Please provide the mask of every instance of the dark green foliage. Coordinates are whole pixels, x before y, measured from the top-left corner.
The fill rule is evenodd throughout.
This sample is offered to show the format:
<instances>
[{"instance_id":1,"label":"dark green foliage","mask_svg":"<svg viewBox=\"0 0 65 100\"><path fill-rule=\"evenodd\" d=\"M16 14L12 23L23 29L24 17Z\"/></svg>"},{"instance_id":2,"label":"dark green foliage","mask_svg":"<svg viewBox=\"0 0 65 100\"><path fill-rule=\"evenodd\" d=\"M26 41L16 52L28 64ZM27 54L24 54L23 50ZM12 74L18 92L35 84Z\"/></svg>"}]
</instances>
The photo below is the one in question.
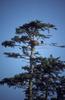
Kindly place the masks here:
<instances>
[{"instance_id":1,"label":"dark green foliage","mask_svg":"<svg viewBox=\"0 0 65 100\"><path fill-rule=\"evenodd\" d=\"M5 41L1 44L6 47L8 46L9 47L14 47L15 46L15 42L13 41Z\"/></svg>"},{"instance_id":2,"label":"dark green foliage","mask_svg":"<svg viewBox=\"0 0 65 100\"><path fill-rule=\"evenodd\" d=\"M35 76L36 80L36 83L35 81L37 91L41 91L41 92L44 97L44 93L46 95L47 92L47 97L50 96L51 92L53 96L55 91L56 93L57 86L57 82L61 83L60 82L60 78L59 75L60 71L65 69L65 65L63 61L59 60L59 58L53 58L52 56L49 58L43 58L43 60L41 60L41 64L37 65L34 69ZM46 94L45 92L46 90Z\"/></svg>"},{"instance_id":3,"label":"dark green foliage","mask_svg":"<svg viewBox=\"0 0 65 100\"><path fill-rule=\"evenodd\" d=\"M18 37L20 36L14 36L16 37L12 38L13 41L21 43L22 42L29 41L31 39L27 37L29 36L24 36Z\"/></svg>"},{"instance_id":4,"label":"dark green foliage","mask_svg":"<svg viewBox=\"0 0 65 100\"><path fill-rule=\"evenodd\" d=\"M52 55L48 58L44 58L40 56L39 52L35 51L37 52L34 51L35 47L40 45L44 44L44 39L50 38L51 35L49 35L48 36L47 31L49 32L50 29L55 29L56 31L56 29L55 25L48 23L42 23L41 21L35 20L18 27L17 29L16 27L16 34L13 38L12 37L10 41L5 41L1 44L5 47L15 47L15 46L19 48L22 52L22 54L13 52L12 53L10 52L5 52L4 54L9 57L18 58L23 58L29 62L28 65L27 65L21 68L25 70L25 72L10 78L4 78L4 79L0 81L0 84L5 84L5 83L9 86L21 87L25 87L26 89L25 93L26 95L25 100L47 100L50 95L50 92L53 96L54 92L57 92L57 89L61 82L62 86L64 86L64 80L61 80L60 76L59 78L59 73L65 69L65 63L58 58L60 57L54 58ZM57 43L52 43L49 45L58 47L62 47L64 48L65 46L61 45L62 46L55 44ZM40 31L46 31L46 34L44 34ZM59 82L59 83L57 86L57 82Z\"/></svg>"},{"instance_id":5,"label":"dark green foliage","mask_svg":"<svg viewBox=\"0 0 65 100\"><path fill-rule=\"evenodd\" d=\"M51 92L53 96L54 94L54 93L59 85L62 85L60 86L65 87L65 80L64 76L62 79L59 75L60 71L63 70L64 70L65 66L64 62L59 59L59 57L57 58L53 58L55 57L51 56L48 58L42 58L40 57L33 60L36 62L35 66L33 70L33 74L25 73L20 74L15 76L11 78L6 78L0 82L0 84L2 84L6 83L10 86L12 86L25 87L26 85L27 83L28 85L29 79L31 79L32 77L33 82L32 80L33 85L32 90L33 88L33 95L35 95L34 98L37 98L38 98L37 96L40 91L41 94L39 94L39 98L40 98L44 97L42 98L45 98L43 94L44 92L44 95L47 87L48 95L49 96ZM26 67L23 67L23 69L28 71L30 70L28 66L24 66ZM57 82L59 82L58 86L57 83ZM61 90L64 92L65 90ZM41 96L42 93L43 96ZM26 94L28 93L27 91ZM62 89L64 89L63 87ZM34 100L36 99L32 99Z\"/></svg>"},{"instance_id":6,"label":"dark green foliage","mask_svg":"<svg viewBox=\"0 0 65 100\"><path fill-rule=\"evenodd\" d=\"M23 58L22 55L18 54L20 53L8 52L4 52L5 55L9 57L18 58Z\"/></svg>"}]
</instances>

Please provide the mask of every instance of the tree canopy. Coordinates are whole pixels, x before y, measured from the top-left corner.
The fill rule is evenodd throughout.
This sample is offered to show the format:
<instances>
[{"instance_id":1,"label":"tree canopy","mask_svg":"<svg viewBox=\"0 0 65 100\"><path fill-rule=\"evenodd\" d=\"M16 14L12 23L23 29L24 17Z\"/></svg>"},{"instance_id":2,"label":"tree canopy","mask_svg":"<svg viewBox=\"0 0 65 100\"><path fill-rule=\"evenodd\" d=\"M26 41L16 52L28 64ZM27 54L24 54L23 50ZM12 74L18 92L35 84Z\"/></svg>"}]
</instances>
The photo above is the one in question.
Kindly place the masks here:
<instances>
[{"instance_id":1,"label":"tree canopy","mask_svg":"<svg viewBox=\"0 0 65 100\"><path fill-rule=\"evenodd\" d=\"M49 29L53 29L56 30L57 28L56 29L55 25L48 23L44 23L40 21L37 20L33 21L32 21L16 28L15 36L10 39L12 40L7 40L3 42L2 41L2 46L6 47L10 47L12 48L16 47L20 49L21 50L21 54L19 51L18 53L12 52L4 52L4 54L8 57L19 58L24 59L29 61L28 65L24 66L22 66L22 69L26 70L25 71L24 73L20 73L20 74L13 76L15 77L5 78L0 81L0 84L5 84L5 83L9 86L22 87L26 87L25 95L26 94L25 100L48 100L48 95L49 97L52 93L52 95L56 92L57 94L57 87L58 89L60 85L65 86L65 85L61 83L64 83L64 80L59 76L60 72L64 70L65 68L65 62L60 60L60 58L59 57L55 58L54 58L51 54L49 58L44 57L39 54L39 52L37 52L34 50L36 46L40 46L40 45L44 46L44 40L48 38L48 40L51 36L50 34L46 34L51 30ZM64 48L65 46L63 45L58 45L55 43L51 43L51 46L61 47ZM44 33L45 32L46 30L46 33Z\"/></svg>"}]
</instances>

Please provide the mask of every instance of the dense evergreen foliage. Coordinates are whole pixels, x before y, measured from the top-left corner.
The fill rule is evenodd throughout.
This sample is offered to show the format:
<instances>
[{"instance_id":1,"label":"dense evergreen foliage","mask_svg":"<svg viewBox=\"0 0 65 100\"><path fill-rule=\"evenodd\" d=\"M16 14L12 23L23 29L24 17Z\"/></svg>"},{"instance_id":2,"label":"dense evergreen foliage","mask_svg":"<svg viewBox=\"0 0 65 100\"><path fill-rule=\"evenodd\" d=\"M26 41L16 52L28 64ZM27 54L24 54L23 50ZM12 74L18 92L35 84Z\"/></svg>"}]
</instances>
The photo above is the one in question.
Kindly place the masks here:
<instances>
[{"instance_id":1,"label":"dense evergreen foliage","mask_svg":"<svg viewBox=\"0 0 65 100\"><path fill-rule=\"evenodd\" d=\"M5 83L10 86L20 87L24 87L26 88L25 95L26 93L25 100L48 100L48 98L51 94L53 97L54 93L57 93L57 98L59 98L58 96L58 90L60 86L63 87L65 87L65 79L63 76L63 81L59 74L65 69L65 63L62 61L61 61L59 57L55 58L54 58L51 54L49 58L46 58L40 55L39 52L38 52L34 50L36 47L41 45L44 46L44 40L48 38L50 38L51 35L48 35L47 32L51 31L49 30L51 29L55 29L56 31L56 29L55 25L48 23L43 23L40 21L36 20L18 27L17 29L16 27L16 35L12 38L10 39L12 40L7 40L2 43L3 46L6 47L10 47L12 48L17 47L22 51L21 53L9 52L4 52L5 55L9 57L18 58L24 59L29 61L28 65L27 65L21 68L25 70L25 72L23 73L18 74L20 75L15 75L14 77L8 78L4 78L4 79L0 81L0 84L5 84ZM50 45L54 46L61 47L56 44L53 43ZM63 98L64 94L64 90L61 89L62 93L60 94L62 94L62 98ZM46 31L46 33L43 33L44 32ZM64 47L63 45L62 47ZM61 100L59 99L57 99L59 100ZM62 100L64 99L61 99Z\"/></svg>"}]
</instances>

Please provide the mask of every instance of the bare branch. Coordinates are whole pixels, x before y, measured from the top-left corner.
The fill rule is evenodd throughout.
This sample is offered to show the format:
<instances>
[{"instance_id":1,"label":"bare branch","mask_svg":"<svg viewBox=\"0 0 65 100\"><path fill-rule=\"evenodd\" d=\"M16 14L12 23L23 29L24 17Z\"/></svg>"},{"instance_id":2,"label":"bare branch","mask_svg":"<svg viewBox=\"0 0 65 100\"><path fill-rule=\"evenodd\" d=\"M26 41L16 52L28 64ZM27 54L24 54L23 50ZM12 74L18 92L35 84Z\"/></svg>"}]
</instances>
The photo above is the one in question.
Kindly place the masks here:
<instances>
[{"instance_id":1,"label":"bare branch","mask_svg":"<svg viewBox=\"0 0 65 100\"><path fill-rule=\"evenodd\" d=\"M52 43L49 45L53 46L63 48L65 48L65 45L60 45L56 43Z\"/></svg>"}]
</instances>

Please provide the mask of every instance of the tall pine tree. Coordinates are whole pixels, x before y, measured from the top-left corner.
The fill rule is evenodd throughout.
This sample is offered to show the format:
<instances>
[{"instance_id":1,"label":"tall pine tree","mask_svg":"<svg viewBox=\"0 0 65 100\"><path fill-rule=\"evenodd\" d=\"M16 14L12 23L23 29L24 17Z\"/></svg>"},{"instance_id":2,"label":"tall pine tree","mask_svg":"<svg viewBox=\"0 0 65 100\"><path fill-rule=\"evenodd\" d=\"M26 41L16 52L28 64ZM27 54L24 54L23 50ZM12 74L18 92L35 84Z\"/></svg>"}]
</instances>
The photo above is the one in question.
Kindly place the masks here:
<instances>
[{"instance_id":1,"label":"tall pine tree","mask_svg":"<svg viewBox=\"0 0 65 100\"><path fill-rule=\"evenodd\" d=\"M41 99L45 98L45 100L47 100L48 95L49 91L53 91L54 93L54 89L57 89L55 88L54 88L56 83L55 82L59 79L58 77L58 73L59 71L64 69L65 66L63 62L62 62L56 58L55 59L51 56L50 58L44 58L40 56L39 52L38 52L35 50L37 46L41 46L40 45L44 46L44 39L49 38L51 38L49 37L51 36L46 33L49 32L50 29L55 29L56 31L56 29L55 25L48 23L42 23L41 21L35 20L18 27L17 29L16 27L16 33L15 31L16 35L12 38L11 39L11 40L4 41L2 44L4 47L9 47L13 48L15 47L19 48L22 52L21 53L9 52L4 52L5 55L9 57L18 58L25 59L23 60L28 60L29 64L25 66L21 67L25 70L26 70L25 72L10 78L4 78L4 79L0 81L0 84L2 84L6 83L10 86L14 86L19 87L26 86L26 96L25 100L43 100ZM54 43L52 43L52 47L53 46L61 47ZM45 35L43 32L45 32L46 31ZM39 96L39 94L40 95L40 99ZM41 96L42 95L43 93L43 96ZM61 46L63 47L65 46Z\"/></svg>"}]
</instances>

